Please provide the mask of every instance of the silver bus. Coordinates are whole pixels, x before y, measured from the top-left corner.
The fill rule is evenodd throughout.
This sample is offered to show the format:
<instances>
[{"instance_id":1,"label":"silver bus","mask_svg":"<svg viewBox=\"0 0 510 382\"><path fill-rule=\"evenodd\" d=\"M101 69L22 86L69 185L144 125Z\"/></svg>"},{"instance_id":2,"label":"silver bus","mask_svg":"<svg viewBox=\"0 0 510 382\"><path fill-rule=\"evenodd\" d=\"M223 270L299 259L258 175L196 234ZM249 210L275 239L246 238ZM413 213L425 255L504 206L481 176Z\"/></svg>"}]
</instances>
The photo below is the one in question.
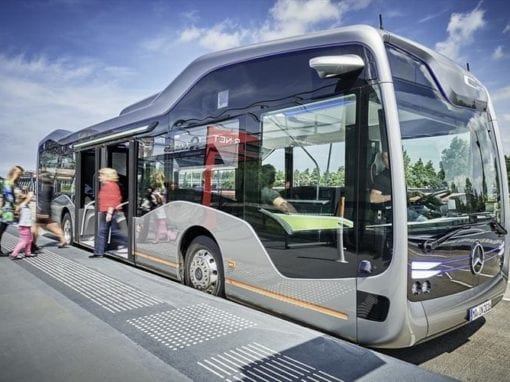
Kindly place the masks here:
<instances>
[{"instance_id":1,"label":"silver bus","mask_svg":"<svg viewBox=\"0 0 510 382\"><path fill-rule=\"evenodd\" d=\"M76 132L56 130L39 143L38 173L51 178L53 188L52 215L62 225L68 241L93 249L96 228L98 171L103 166L117 169L123 196L121 228L129 239L122 245L110 242L109 255L165 275L204 292L249 304L347 339L376 347L409 347L480 318L502 299L508 280L509 261L507 231L510 225L506 172L496 117L487 90L472 74L436 52L407 39L367 26L353 26L208 54L195 60L164 90L123 109L118 116Z\"/></svg>"}]
</instances>

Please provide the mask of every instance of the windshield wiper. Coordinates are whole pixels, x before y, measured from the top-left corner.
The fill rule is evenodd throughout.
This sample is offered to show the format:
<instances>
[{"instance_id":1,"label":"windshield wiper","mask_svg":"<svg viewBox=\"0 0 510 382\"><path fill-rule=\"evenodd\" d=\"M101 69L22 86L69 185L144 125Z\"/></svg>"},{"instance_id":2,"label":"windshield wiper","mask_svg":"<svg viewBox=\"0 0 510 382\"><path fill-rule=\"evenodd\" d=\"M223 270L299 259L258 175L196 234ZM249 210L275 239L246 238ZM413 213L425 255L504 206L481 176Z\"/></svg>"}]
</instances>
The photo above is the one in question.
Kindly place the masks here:
<instances>
[{"instance_id":1,"label":"windshield wiper","mask_svg":"<svg viewBox=\"0 0 510 382\"><path fill-rule=\"evenodd\" d=\"M418 246L425 252L429 252L435 249L444 242L463 231L465 231L469 229L473 229L474 224L466 224L452 228L447 231L439 236L433 239L426 239ZM479 223L475 225L480 225Z\"/></svg>"},{"instance_id":2,"label":"windshield wiper","mask_svg":"<svg viewBox=\"0 0 510 382\"><path fill-rule=\"evenodd\" d=\"M499 222L495 220L492 220L490 223L491 228L497 233L501 235L505 235L509 233L508 232L506 228Z\"/></svg>"},{"instance_id":3,"label":"windshield wiper","mask_svg":"<svg viewBox=\"0 0 510 382\"><path fill-rule=\"evenodd\" d=\"M504 235L509 234L507 230L500 222L496 220L495 216L489 213L486 212L481 214L480 213L476 213L469 217L471 218L472 216L476 216L476 221L480 223L488 223L493 231L500 235ZM482 216L482 218L479 217Z\"/></svg>"},{"instance_id":4,"label":"windshield wiper","mask_svg":"<svg viewBox=\"0 0 510 382\"><path fill-rule=\"evenodd\" d=\"M433 239L429 238L424 240L419 246L424 252L429 252L435 249L444 242L460 233L460 232L471 229L475 227L487 224L487 222L465 224L457 227L453 227L440 236ZM505 234L505 236L508 232L503 225L495 220L492 220L489 224L494 231L500 235Z\"/></svg>"}]
</instances>

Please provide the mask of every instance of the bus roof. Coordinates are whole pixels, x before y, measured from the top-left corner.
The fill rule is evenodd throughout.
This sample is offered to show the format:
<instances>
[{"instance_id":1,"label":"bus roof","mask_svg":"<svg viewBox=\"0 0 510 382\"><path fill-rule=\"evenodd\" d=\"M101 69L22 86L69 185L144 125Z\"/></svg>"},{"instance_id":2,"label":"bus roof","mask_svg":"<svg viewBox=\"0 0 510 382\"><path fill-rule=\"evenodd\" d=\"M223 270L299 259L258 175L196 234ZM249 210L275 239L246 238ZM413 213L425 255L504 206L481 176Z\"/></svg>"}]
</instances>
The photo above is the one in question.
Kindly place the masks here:
<instances>
[{"instance_id":1,"label":"bus roof","mask_svg":"<svg viewBox=\"0 0 510 382\"><path fill-rule=\"evenodd\" d=\"M99 138L117 134L146 125L169 112L181 98L196 82L207 74L219 68L233 64L275 54L295 51L317 47L323 47L348 43L360 43L379 53L383 53L385 41L418 57L427 63L436 75L444 94L452 103L464 106L474 107L479 105L473 100L483 98L479 94L484 93L486 101L485 89L474 77L452 61L441 55L421 45L383 30L364 25L355 25L327 31L313 33L300 36L266 42L241 47L207 54L196 59L162 91L135 103L123 109L119 116L67 135L58 141L63 144L74 144L81 142L93 141ZM379 69L379 80L384 81L391 81L391 72ZM465 76L472 78L472 82L478 84L484 92L466 83Z\"/></svg>"}]
</instances>

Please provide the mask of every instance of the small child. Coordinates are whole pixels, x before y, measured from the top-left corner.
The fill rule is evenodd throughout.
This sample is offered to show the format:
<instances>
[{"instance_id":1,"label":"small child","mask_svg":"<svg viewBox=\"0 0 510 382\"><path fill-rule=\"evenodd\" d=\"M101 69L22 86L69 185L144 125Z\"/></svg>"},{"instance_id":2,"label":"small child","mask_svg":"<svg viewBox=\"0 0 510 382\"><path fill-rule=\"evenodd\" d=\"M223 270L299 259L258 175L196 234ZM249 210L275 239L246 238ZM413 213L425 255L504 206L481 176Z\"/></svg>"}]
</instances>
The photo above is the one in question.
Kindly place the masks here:
<instances>
[{"instance_id":1,"label":"small child","mask_svg":"<svg viewBox=\"0 0 510 382\"><path fill-rule=\"evenodd\" d=\"M18 226L19 238L18 242L11 255L11 259L16 260L25 257L34 257L38 255L32 254L31 251L32 235L31 231L32 221L32 213L29 204L33 197L33 193L25 191L20 203L17 208L19 215L19 221ZM19 252L24 248L25 252L25 256L24 256Z\"/></svg>"}]
</instances>

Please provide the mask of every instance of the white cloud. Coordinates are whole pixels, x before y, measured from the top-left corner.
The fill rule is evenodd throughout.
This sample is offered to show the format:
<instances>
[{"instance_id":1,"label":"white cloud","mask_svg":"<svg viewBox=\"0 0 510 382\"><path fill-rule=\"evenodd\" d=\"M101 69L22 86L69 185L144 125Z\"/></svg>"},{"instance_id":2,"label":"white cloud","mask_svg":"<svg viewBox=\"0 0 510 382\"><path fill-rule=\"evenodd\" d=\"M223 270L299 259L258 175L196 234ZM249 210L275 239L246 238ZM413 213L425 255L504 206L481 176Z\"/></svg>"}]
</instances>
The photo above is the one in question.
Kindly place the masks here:
<instances>
[{"instance_id":1,"label":"white cloud","mask_svg":"<svg viewBox=\"0 0 510 382\"><path fill-rule=\"evenodd\" d=\"M502 32L502 33L506 33L510 31L510 23L506 25Z\"/></svg>"},{"instance_id":2,"label":"white cloud","mask_svg":"<svg viewBox=\"0 0 510 382\"><path fill-rule=\"evenodd\" d=\"M270 11L270 17L260 29L260 32L256 34L258 41L264 41L298 35L315 30L322 23L329 22L333 25L340 25L346 13L353 11L364 9L370 4L371 0L346 0L338 2L333 2L330 0L278 0Z\"/></svg>"},{"instance_id":3,"label":"white cloud","mask_svg":"<svg viewBox=\"0 0 510 382\"><path fill-rule=\"evenodd\" d=\"M192 26L193 27L189 27L182 31L180 35L179 40L183 42L188 42L199 38L204 32L204 31Z\"/></svg>"},{"instance_id":4,"label":"white cloud","mask_svg":"<svg viewBox=\"0 0 510 382\"><path fill-rule=\"evenodd\" d=\"M160 52L166 50L173 45L173 39L168 36L156 36L158 37L153 37L153 38L142 41L141 46L144 49L152 53L156 52Z\"/></svg>"},{"instance_id":5,"label":"white cloud","mask_svg":"<svg viewBox=\"0 0 510 382\"><path fill-rule=\"evenodd\" d=\"M189 21L194 23L198 22L200 18L197 10L191 10L193 11L185 12L182 15L182 16Z\"/></svg>"},{"instance_id":6,"label":"white cloud","mask_svg":"<svg viewBox=\"0 0 510 382\"><path fill-rule=\"evenodd\" d=\"M262 27L260 33L257 33L259 41L264 41L301 34L311 29L314 25L324 21L338 21L341 17L342 13L339 5L333 3L329 0L278 0L269 12L271 17Z\"/></svg>"},{"instance_id":7,"label":"white cloud","mask_svg":"<svg viewBox=\"0 0 510 382\"><path fill-rule=\"evenodd\" d=\"M507 86L496 90L492 92L491 96L494 103L504 101L510 100L510 86Z\"/></svg>"},{"instance_id":8,"label":"white cloud","mask_svg":"<svg viewBox=\"0 0 510 382\"><path fill-rule=\"evenodd\" d=\"M340 24L345 14L349 12L364 9L370 4L372 0L345 0L337 2L330 0L278 0L269 11L267 20L260 25L255 25L248 28L242 28L231 20L227 19L212 26L205 27L189 26L180 32L178 41L188 43L196 40L201 47L211 50L216 50L230 48L245 44L287 37L301 34L319 29L324 29L324 23L329 23L326 28Z\"/></svg>"},{"instance_id":9,"label":"white cloud","mask_svg":"<svg viewBox=\"0 0 510 382\"><path fill-rule=\"evenodd\" d=\"M503 48L501 45L497 47L496 48L493 53L492 56L493 59L496 60L502 59L504 57Z\"/></svg>"},{"instance_id":10,"label":"white cloud","mask_svg":"<svg viewBox=\"0 0 510 382\"><path fill-rule=\"evenodd\" d=\"M326 18L333 18L335 19L339 17L339 9L328 0L278 0L275 4L269 11L275 21L280 23L293 22L298 22L305 25L314 23Z\"/></svg>"},{"instance_id":11,"label":"white cloud","mask_svg":"<svg viewBox=\"0 0 510 382\"><path fill-rule=\"evenodd\" d=\"M25 77L36 76L40 75L44 73L49 79L59 79L69 81L83 78L88 76L94 72L94 65L91 63L85 63L79 66L73 66L65 59L61 59L49 62L47 58L43 56L36 57L31 60L27 60L24 55L20 55L13 57L7 57L3 55L0 55L0 65L3 73L9 73Z\"/></svg>"},{"instance_id":12,"label":"white cloud","mask_svg":"<svg viewBox=\"0 0 510 382\"><path fill-rule=\"evenodd\" d=\"M215 25L209 28L199 28L192 26L185 29L179 34L179 42L186 42L197 41L201 47L210 50L221 50L239 46L248 37L249 31L234 24L230 20L226 20L221 23Z\"/></svg>"},{"instance_id":13,"label":"white cloud","mask_svg":"<svg viewBox=\"0 0 510 382\"><path fill-rule=\"evenodd\" d=\"M219 50L231 48L236 47L240 45L243 38L248 33L242 29L238 29L234 32L230 31L224 24L220 24L215 26L209 30L205 31L201 36L199 40L200 44L203 48L214 50Z\"/></svg>"},{"instance_id":14,"label":"white cloud","mask_svg":"<svg viewBox=\"0 0 510 382\"><path fill-rule=\"evenodd\" d=\"M448 38L444 41L436 43L436 50L454 60L460 60L460 49L472 42L474 33L480 29L483 28L486 23L484 19L485 10L480 9L480 2L479 5L469 13L452 13L447 29L448 33Z\"/></svg>"},{"instance_id":15,"label":"white cloud","mask_svg":"<svg viewBox=\"0 0 510 382\"><path fill-rule=\"evenodd\" d=\"M447 9L445 9L433 14L427 15L418 21L418 23L423 23L431 20L436 18L440 16L446 12L447 12Z\"/></svg>"},{"instance_id":16,"label":"white cloud","mask_svg":"<svg viewBox=\"0 0 510 382\"><path fill-rule=\"evenodd\" d=\"M76 130L115 116L127 105L145 96L129 89L120 89L115 79L134 74L129 68L119 67L110 67L100 63L86 60L80 64L70 64L71 60L62 58L55 61L43 56L29 59L22 55L11 57L0 55L0 118L1 131L0 135L1 149L0 174L5 174L9 167L17 163L28 169L35 169L36 148L39 141L51 131L57 129ZM114 80L104 80L113 76Z\"/></svg>"}]
</instances>

